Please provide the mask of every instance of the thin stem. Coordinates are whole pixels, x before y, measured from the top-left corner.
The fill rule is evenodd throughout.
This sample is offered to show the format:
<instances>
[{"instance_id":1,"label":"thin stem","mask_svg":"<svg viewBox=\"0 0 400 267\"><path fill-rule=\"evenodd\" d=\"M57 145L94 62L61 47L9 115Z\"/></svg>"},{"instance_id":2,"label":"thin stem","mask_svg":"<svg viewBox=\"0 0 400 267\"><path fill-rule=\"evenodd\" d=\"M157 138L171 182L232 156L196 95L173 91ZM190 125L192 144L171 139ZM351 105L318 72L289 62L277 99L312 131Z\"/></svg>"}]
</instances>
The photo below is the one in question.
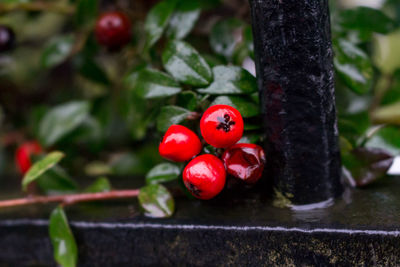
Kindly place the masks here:
<instances>
[{"instance_id":1,"label":"thin stem","mask_svg":"<svg viewBox=\"0 0 400 267\"><path fill-rule=\"evenodd\" d=\"M0 4L0 14L3 13L15 11L45 11L64 14L69 15L73 14L75 11L74 7L72 6L56 4L51 4L44 2L42 2L38 1L40 2L22 3L21 3Z\"/></svg>"},{"instance_id":2,"label":"thin stem","mask_svg":"<svg viewBox=\"0 0 400 267\"><path fill-rule=\"evenodd\" d=\"M62 205L70 205L75 204L81 202L86 202L104 200L118 199L131 198L137 197L139 193L139 189L135 189L131 190L115 190L107 192L93 193L70 194L66 195L48 196L33 196L24 198L0 201L0 208L12 207L39 204L46 204L56 202Z\"/></svg>"}]
</instances>

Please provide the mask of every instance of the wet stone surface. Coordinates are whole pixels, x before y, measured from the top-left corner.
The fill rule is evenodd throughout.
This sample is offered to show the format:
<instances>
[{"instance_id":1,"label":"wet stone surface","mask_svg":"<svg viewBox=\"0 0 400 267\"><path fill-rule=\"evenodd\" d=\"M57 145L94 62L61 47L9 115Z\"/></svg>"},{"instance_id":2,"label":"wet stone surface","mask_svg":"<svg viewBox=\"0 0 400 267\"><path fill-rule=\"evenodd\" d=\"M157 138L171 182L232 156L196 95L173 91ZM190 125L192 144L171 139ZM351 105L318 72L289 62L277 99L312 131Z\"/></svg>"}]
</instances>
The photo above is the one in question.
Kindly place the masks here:
<instances>
[{"instance_id":1,"label":"wet stone surface","mask_svg":"<svg viewBox=\"0 0 400 267\"><path fill-rule=\"evenodd\" d=\"M373 187L361 190L348 189L332 206L310 211L295 211L285 208L274 207L271 198L266 197L264 190L259 185L243 191L242 185L234 185L215 200L207 201L190 200L184 196L176 199L176 212L172 218L164 219L145 218L140 214L136 200L90 204L84 204L67 208L66 211L79 246L79 266L129 266L146 265L179 266L185 265L202 266L229 265L233 266L256 265L315 265L319 266L336 265L400 265L400 243L400 178L388 178ZM47 231L47 218L54 205L48 206L32 206L24 208L0 210L0 266L54 266L51 246ZM113 181L117 188L128 187L136 187L141 179L119 178ZM0 191L0 195L3 199L16 189L18 185L2 185Z\"/></svg>"}]
</instances>

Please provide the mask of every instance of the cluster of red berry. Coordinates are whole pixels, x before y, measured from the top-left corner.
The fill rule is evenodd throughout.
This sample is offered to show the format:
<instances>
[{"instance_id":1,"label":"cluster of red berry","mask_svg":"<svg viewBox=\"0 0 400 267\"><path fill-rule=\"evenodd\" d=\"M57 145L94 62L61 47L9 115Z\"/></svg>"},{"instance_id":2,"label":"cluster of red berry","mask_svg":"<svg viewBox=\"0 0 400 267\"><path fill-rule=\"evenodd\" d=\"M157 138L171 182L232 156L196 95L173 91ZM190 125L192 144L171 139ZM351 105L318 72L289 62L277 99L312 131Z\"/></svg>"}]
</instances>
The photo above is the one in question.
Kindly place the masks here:
<instances>
[{"instance_id":1,"label":"cluster of red berry","mask_svg":"<svg viewBox=\"0 0 400 267\"><path fill-rule=\"evenodd\" d=\"M200 123L200 128L201 134L206 142L216 148L225 150L220 159L212 154L205 154L197 156L201 151L202 145L198 136L192 130L180 125L173 125L169 127L162 140L159 146L159 152L161 156L171 161L180 162L190 161L185 168L183 172L183 182L192 195L200 199L211 199L220 193L225 185L227 173L250 184L256 183L262 175L265 162L265 155L263 150L260 146L253 144L237 143L241 138L243 134L244 125L242 117L238 110L228 105L214 105L207 109L202 116Z\"/></svg>"}]
</instances>

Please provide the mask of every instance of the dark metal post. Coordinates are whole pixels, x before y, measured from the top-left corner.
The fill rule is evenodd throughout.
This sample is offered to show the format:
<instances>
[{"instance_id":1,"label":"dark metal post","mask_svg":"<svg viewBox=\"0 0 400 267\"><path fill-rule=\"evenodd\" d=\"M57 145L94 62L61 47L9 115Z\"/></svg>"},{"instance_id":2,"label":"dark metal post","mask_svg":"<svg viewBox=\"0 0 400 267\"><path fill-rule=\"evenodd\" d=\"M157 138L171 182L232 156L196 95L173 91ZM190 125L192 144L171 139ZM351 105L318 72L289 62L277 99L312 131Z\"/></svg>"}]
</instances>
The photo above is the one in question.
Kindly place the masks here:
<instances>
[{"instance_id":1,"label":"dark metal post","mask_svg":"<svg viewBox=\"0 0 400 267\"><path fill-rule=\"evenodd\" d=\"M266 134L267 138L266 151L268 158L267 174L269 178L273 178L276 189L286 197L294 204L309 204L324 201L339 195L341 191L340 177L341 170L335 102L332 52L328 0L250 0L252 10L253 30L255 42L257 74Z\"/></svg>"}]
</instances>

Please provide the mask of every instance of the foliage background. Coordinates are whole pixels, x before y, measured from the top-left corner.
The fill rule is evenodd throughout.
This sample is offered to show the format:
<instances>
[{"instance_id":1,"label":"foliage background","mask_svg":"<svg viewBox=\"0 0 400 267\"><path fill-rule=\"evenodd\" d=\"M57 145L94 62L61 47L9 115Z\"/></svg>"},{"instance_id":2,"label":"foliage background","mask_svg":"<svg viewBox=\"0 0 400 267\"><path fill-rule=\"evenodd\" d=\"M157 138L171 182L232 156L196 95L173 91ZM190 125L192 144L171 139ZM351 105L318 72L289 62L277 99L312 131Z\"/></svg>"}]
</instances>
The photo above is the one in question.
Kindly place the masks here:
<instances>
[{"instance_id":1,"label":"foliage background","mask_svg":"<svg viewBox=\"0 0 400 267\"><path fill-rule=\"evenodd\" d=\"M0 4L0 23L10 25L16 32L18 45L15 50L0 56L0 179L6 174L15 174L14 151L24 140L36 139L49 150L62 150L66 156L61 165L54 168L48 179L41 178L40 186L44 192L68 192L76 190L76 183L68 177L124 175L128 177L147 177L148 183L177 179L183 166L171 164L156 165L163 162L157 152L158 143L169 124L176 123L185 124L196 130L196 119L210 104L229 103L237 107L245 117L246 129L244 141L263 142L262 129L258 121L259 112L255 78L242 67L252 72L254 55L248 1L236 0L205 0L193 1L175 0L155 1L127 1L67 0L55 1L3 0ZM344 163L352 172L355 180L362 180L366 173L371 173L371 165L380 159L365 159L369 152L365 152L361 159L352 152L359 147L381 148L392 155L400 155L400 56L397 48L400 43L400 4L398 0L374 1L377 8L359 7L352 1L331 1L332 31L335 59L337 102ZM132 20L133 36L131 43L120 51L112 52L98 46L93 35L93 25L98 14L108 10L124 10ZM385 174L386 169L380 172L372 171L375 179ZM48 181L59 181L54 185ZM185 73L188 68L193 72ZM206 146L205 151L212 149Z\"/></svg>"}]
</instances>

